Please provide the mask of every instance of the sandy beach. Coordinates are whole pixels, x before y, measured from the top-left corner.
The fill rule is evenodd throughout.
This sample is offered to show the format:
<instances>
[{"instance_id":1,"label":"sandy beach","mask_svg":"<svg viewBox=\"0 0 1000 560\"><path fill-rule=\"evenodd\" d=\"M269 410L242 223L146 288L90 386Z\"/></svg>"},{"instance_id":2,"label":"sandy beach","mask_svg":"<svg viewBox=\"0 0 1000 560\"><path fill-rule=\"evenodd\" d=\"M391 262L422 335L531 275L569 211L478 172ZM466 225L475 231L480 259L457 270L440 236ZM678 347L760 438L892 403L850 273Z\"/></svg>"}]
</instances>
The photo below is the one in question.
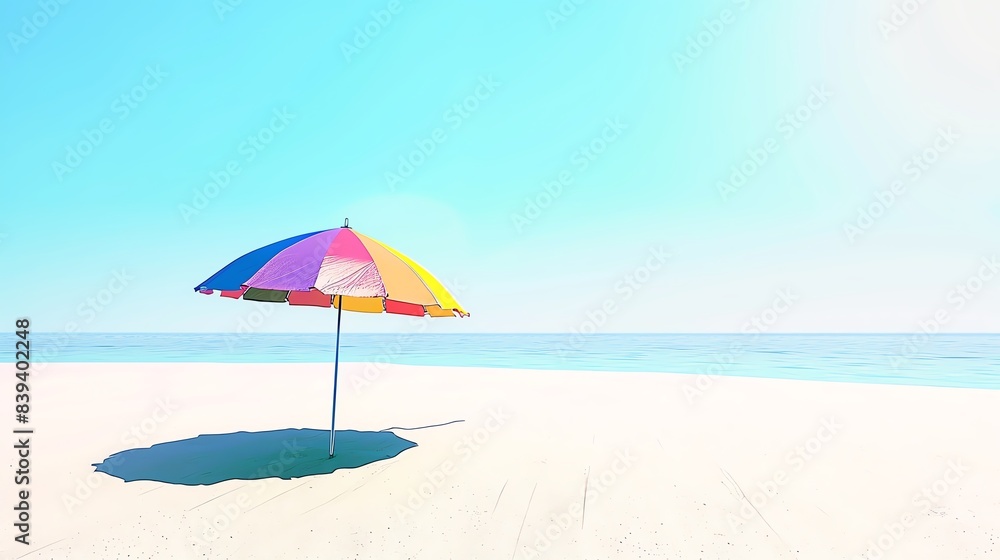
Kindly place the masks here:
<instances>
[{"instance_id":1,"label":"sandy beach","mask_svg":"<svg viewBox=\"0 0 1000 560\"><path fill-rule=\"evenodd\" d=\"M92 467L116 452L208 434L300 428L328 429L332 368L324 364L170 364L52 364L32 375L30 547L5 539L0 549L2 558L278 558L438 559L584 558L803 559L910 558L951 560L994 557L1000 549L1000 413L1000 392L973 390L737 378L700 379L686 375L574 372L393 366L379 370L359 364L342 364L338 402L338 430L392 431L417 445L388 459L323 475L290 479L235 480L192 486L147 481L123 482ZM16 494L12 477L5 477L7 496ZM275 457L279 472L287 457Z\"/></svg>"}]
</instances>

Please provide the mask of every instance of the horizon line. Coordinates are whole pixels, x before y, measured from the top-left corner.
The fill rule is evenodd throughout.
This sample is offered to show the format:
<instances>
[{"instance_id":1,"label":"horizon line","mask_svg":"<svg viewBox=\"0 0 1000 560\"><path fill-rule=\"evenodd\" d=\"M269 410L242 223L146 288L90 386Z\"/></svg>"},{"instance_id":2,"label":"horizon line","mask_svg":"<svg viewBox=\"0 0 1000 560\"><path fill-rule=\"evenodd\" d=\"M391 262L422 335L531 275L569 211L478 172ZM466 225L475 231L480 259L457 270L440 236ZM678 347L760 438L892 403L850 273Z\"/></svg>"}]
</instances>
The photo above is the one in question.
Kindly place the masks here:
<instances>
[{"instance_id":1,"label":"horizon line","mask_svg":"<svg viewBox=\"0 0 1000 560\"><path fill-rule=\"evenodd\" d=\"M565 335L588 336L617 336L636 335L640 336L661 335L729 335L752 336L865 335L924 335L928 336L953 335L1000 335L1000 332L986 331L948 332L927 333L919 331L820 331L798 332L773 332L759 333L699 331L692 332L674 331L661 331L655 332L645 331L623 332L584 333L569 331L510 331L488 332L422 332L390 331L364 332L341 332L342 336L359 335L388 335L403 334L420 336L460 335L464 336L481 335ZM235 331L98 331L92 332L32 331L36 334L95 335L172 335L176 334L195 335L217 335L236 334L240 336L277 335L302 335L335 334L335 331L292 331L239 333Z\"/></svg>"}]
</instances>

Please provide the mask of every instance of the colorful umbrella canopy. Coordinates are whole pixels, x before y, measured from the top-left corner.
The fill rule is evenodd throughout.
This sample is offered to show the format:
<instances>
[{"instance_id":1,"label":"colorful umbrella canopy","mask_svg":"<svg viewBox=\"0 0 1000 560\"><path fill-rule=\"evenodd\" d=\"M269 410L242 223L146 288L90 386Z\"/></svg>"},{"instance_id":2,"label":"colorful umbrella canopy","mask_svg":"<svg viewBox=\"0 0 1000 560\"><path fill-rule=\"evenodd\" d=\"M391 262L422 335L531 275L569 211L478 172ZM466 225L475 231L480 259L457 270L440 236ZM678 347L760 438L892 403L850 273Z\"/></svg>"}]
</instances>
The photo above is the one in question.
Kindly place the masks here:
<instances>
[{"instance_id":1,"label":"colorful umbrella canopy","mask_svg":"<svg viewBox=\"0 0 1000 560\"><path fill-rule=\"evenodd\" d=\"M220 290L222 296L248 300L325 307L335 307L350 311L440 317L469 316L449 291L425 269L408 257L380 242L354 231L345 223L344 227L305 234L280 241L253 251L237 259L194 289L208 295Z\"/></svg>"},{"instance_id":2,"label":"colorful umbrella canopy","mask_svg":"<svg viewBox=\"0 0 1000 560\"><path fill-rule=\"evenodd\" d=\"M411 259L387 245L354 231L346 219L343 227L310 233L286 239L258 249L239 258L194 288L200 293L209 294L219 291L223 297L300 306L337 307L337 332L330 442L330 457L334 454L336 396L341 312L348 311L439 317L468 317L469 313L464 310L449 291L425 269Z\"/></svg>"}]
</instances>

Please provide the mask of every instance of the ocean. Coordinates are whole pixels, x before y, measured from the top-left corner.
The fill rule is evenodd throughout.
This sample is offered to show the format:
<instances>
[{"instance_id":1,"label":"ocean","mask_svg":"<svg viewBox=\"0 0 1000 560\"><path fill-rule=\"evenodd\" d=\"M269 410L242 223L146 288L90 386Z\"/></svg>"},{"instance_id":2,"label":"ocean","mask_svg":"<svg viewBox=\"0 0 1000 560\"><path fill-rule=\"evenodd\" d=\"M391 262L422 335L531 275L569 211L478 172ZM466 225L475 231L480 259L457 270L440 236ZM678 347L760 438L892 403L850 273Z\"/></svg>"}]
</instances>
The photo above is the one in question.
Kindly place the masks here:
<instances>
[{"instance_id":1,"label":"ocean","mask_svg":"<svg viewBox=\"0 0 1000 560\"><path fill-rule=\"evenodd\" d=\"M768 334L762 335L716 334L371 334L345 333L341 335L340 361L442 366L671 373L950 387L1000 389L1000 334ZM269 334L47 333L31 332L31 361L36 365L46 362L151 362L332 363L334 355L334 334ZM11 333L3 335L0 359L13 363L15 338Z\"/></svg>"}]
</instances>

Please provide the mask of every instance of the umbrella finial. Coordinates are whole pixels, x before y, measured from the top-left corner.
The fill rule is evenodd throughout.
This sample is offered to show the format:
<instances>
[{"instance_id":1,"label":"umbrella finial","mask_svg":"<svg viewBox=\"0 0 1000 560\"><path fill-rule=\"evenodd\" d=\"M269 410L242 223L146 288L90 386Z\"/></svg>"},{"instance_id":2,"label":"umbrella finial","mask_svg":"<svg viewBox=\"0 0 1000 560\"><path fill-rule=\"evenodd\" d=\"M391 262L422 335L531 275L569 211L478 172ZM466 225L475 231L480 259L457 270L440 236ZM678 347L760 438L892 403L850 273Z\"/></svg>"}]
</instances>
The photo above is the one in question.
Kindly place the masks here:
<instances>
[{"instance_id":1,"label":"umbrella finial","mask_svg":"<svg viewBox=\"0 0 1000 560\"><path fill-rule=\"evenodd\" d=\"M349 228L349 219L347 218L345 218L343 227L345 228Z\"/></svg>"}]
</instances>

